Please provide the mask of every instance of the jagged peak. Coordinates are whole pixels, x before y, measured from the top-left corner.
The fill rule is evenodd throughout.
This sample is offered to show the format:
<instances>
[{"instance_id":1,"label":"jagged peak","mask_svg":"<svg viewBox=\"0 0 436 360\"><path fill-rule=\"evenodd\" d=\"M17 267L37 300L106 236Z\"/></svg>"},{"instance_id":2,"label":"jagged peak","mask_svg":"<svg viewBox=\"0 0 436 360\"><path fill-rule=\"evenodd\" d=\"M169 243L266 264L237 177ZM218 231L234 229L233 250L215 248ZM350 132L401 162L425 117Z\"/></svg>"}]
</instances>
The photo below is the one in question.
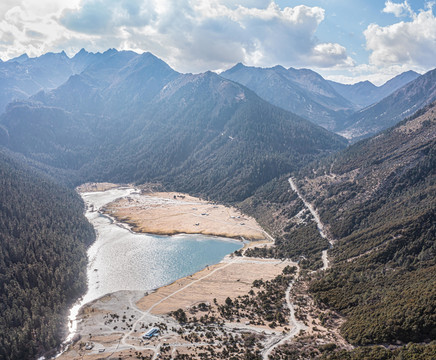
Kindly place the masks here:
<instances>
[{"instance_id":1,"label":"jagged peak","mask_svg":"<svg viewBox=\"0 0 436 360\"><path fill-rule=\"evenodd\" d=\"M388 86L395 83L397 81L404 81L404 79L410 79L410 82L420 76L422 75L412 70L410 70L405 72L404 72L392 78L383 84L381 87L386 86Z\"/></svg>"},{"instance_id":2,"label":"jagged peak","mask_svg":"<svg viewBox=\"0 0 436 360\"><path fill-rule=\"evenodd\" d=\"M244 69L248 68L241 62L239 62L232 67L224 71L223 73L230 73Z\"/></svg>"},{"instance_id":3,"label":"jagged peak","mask_svg":"<svg viewBox=\"0 0 436 360\"><path fill-rule=\"evenodd\" d=\"M12 62L16 62L21 63L28 60L29 59L29 55L28 57L27 53L25 53L17 57L13 58L7 61Z\"/></svg>"},{"instance_id":4,"label":"jagged peak","mask_svg":"<svg viewBox=\"0 0 436 360\"><path fill-rule=\"evenodd\" d=\"M69 59L68 55L64 52L66 51L62 51L58 53L53 52L49 52L44 54L39 57L34 58L36 59L52 58Z\"/></svg>"},{"instance_id":5,"label":"jagged peak","mask_svg":"<svg viewBox=\"0 0 436 360\"><path fill-rule=\"evenodd\" d=\"M75 54L73 58L84 56L89 55L87 54L91 54L83 48L80 51Z\"/></svg>"},{"instance_id":6,"label":"jagged peak","mask_svg":"<svg viewBox=\"0 0 436 360\"><path fill-rule=\"evenodd\" d=\"M365 81L361 81L354 84L356 85L371 85L375 86L373 83L368 80L363 80Z\"/></svg>"},{"instance_id":7,"label":"jagged peak","mask_svg":"<svg viewBox=\"0 0 436 360\"><path fill-rule=\"evenodd\" d=\"M241 62L238 62L237 64L232 67L233 68L243 68L248 67Z\"/></svg>"},{"instance_id":8,"label":"jagged peak","mask_svg":"<svg viewBox=\"0 0 436 360\"><path fill-rule=\"evenodd\" d=\"M142 61L146 60L148 61L152 61L158 63L163 63L167 65L165 61L163 61L163 60L152 53L150 52L145 52L141 54L140 54L138 58Z\"/></svg>"},{"instance_id":9,"label":"jagged peak","mask_svg":"<svg viewBox=\"0 0 436 360\"><path fill-rule=\"evenodd\" d=\"M138 55L130 60L129 63L128 67L143 67L148 68L150 67L163 69L170 70L174 72L177 72L169 66L165 61L156 56L150 52L145 52L139 55Z\"/></svg>"},{"instance_id":10,"label":"jagged peak","mask_svg":"<svg viewBox=\"0 0 436 360\"><path fill-rule=\"evenodd\" d=\"M117 51L115 48L111 48L109 49L104 52L103 51L103 55L112 55L118 53L118 49Z\"/></svg>"},{"instance_id":11,"label":"jagged peak","mask_svg":"<svg viewBox=\"0 0 436 360\"><path fill-rule=\"evenodd\" d=\"M404 72L401 74L399 75L419 75L417 76L423 75L413 70L409 70L405 72Z\"/></svg>"}]
</instances>

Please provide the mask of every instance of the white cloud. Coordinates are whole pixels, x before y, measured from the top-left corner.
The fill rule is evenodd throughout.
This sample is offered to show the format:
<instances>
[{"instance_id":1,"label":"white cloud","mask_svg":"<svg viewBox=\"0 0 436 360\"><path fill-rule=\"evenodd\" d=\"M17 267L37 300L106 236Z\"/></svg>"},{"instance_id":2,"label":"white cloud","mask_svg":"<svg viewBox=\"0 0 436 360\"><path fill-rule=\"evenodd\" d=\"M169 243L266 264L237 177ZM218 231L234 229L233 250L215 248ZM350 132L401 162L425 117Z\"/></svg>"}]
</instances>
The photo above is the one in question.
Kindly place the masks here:
<instances>
[{"instance_id":1,"label":"white cloud","mask_svg":"<svg viewBox=\"0 0 436 360\"><path fill-rule=\"evenodd\" d=\"M366 39L366 48L371 51L370 58L370 64L385 67L393 65L407 65L410 67L417 67L424 71L435 67L436 63L436 20L430 4L427 10L422 10L417 14L413 14L411 21L407 22L403 21L384 27L376 24L372 24L363 32Z\"/></svg>"},{"instance_id":2,"label":"white cloud","mask_svg":"<svg viewBox=\"0 0 436 360\"><path fill-rule=\"evenodd\" d=\"M200 71L225 68L241 61L248 65L269 66L280 64L287 66L323 67L348 66L353 63L342 45L331 43L319 43L315 34L325 15L324 8L300 5L281 9L274 1L266 0L111 0L41 0L37 2L30 0L13 1L15 8L11 9L11 0L4 0L8 5L0 6L0 17L4 10L4 16L0 18L0 57L7 58L25 51L31 55L39 55L44 52L64 49L71 54L83 47L91 51L103 51L110 47L152 52L180 71Z\"/></svg>"},{"instance_id":3,"label":"white cloud","mask_svg":"<svg viewBox=\"0 0 436 360\"><path fill-rule=\"evenodd\" d=\"M335 67L320 69L314 69L322 74L325 78L339 82L352 84L361 81L369 80L376 85L381 85L392 78L408 70L413 70L422 74L436 67L436 19L433 13L432 2L426 3L426 9L414 12L407 1L400 3L395 3L386 0L383 11L399 18L407 15L408 19L396 20L396 23L386 26L381 26L377 24L370 24L364 32L366 47L369 52L369 60L367 64L357 64L345 68Z\"/></svg>"},{"instance_id":4,"label":"white cloud","mask_svg":"<svg viewBox=\"0 0 436 360\"><path fill-rule=\"evenodd\" d=\"M338 44L332 43L322 43L315 46L312 53L312 56L316 67L327 68L334 68L351 67L355 65L353 59L347 56L346 49L342 46Z\"/></svg>"},{"instance_id":5,"label":"white cloud","mask_svg":"<svg viewBox=\"0 0 436 360\"><path fill-rule=\"evenodd\" d=\"M389 0L385 3L385 7L383 10L384 13L391 13L395 15L397 17L410 16L414 16L414 13L407 1L405 1L402 3L394 3L390 0Z\"/></svg>"},{"instance_id":6,"label":"white cloud","mask_svg":"<svg viewBox=\"0 0 436 360\"><path fill-rule=\"evenodd\" d=\"M44 0L34 1L30 0L12 1L6 0L1 2L0 11L0 56L4 59L6 59L26 53L31 56L37 56L49 51L61 51L74 35L59 24L57 19L65 7L65 0ZM71 0L67 3L72 7L77 6L80 0Z\"/></svg>"}]
</instances>

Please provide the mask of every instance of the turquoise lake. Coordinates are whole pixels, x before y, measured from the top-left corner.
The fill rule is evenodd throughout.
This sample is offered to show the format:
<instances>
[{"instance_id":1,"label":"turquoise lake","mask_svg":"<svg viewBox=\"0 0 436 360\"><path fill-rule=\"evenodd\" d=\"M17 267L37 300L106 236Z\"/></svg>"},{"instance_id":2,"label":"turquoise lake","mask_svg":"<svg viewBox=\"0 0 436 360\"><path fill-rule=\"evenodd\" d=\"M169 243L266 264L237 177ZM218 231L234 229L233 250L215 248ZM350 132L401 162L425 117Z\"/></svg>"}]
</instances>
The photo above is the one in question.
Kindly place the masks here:
<instances>
[{"instance_id":1,"label":"turquoise lake","mask_svg":"<svg viewBox=\"0 0 436 360\"><path fill-rule=\"evenodd\" d=\"M200 235L157 236L153 235L133 233L127 228L113 223L111 219L96 212L87 211L87 216L97 232L97 239L88 252L88 292L81 303L86 303L107 294L121 290L140 290L149 291L170 283L182 277L193 274L209 265L218 263L227 255L239 249L243 246L242 242L234 240ZM85 193L81 195L89 207L92 205L96 209L117 198L128 195L134 189L116 189L98 193Z\"/></svg>"}]
</instances>

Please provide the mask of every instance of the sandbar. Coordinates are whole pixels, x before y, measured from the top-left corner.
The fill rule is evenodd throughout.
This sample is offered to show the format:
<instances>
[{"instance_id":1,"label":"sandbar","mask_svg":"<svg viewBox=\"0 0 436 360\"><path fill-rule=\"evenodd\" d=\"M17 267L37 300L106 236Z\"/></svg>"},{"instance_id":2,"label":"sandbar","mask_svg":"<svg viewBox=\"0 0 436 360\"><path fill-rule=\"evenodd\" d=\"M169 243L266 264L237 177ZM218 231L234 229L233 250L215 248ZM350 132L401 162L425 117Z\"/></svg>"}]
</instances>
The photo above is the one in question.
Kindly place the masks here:
<instances>
[{"instance_id":1,"label":"sandbar","mask_svg":"<svg viewBox=\"0 0 436 360\"><path fill-rule=\"evenodd\" d=\"M235 208L213 203L185 194L174 192L146 192L142 191L117 200L105 206L102 212L115 218L119 221L130 225L133 231L160 235L191 234L199 234L241 239L250 240L259 240L266 239L267 235L254 218L244 215Z\"/></svg>"}]
</instances>

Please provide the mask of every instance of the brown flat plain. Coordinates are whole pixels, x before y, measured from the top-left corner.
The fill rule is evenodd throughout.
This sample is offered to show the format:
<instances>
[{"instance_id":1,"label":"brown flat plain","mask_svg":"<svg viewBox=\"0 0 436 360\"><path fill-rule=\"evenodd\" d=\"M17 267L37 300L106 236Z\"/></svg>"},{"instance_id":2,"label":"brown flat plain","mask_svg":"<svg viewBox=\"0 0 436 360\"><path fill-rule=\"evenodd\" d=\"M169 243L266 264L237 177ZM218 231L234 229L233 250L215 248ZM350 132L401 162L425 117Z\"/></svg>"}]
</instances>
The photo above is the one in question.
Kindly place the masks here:
<instances>
[{"instance_id":1,"label":"brown flat plain","mask_svg":"<svg viewBox=\"0 0 436 360\"><path fill-rule=\"evenodd\" d=\"M223 262L206 268L190 276L180 279L169 285L161 288L137 301L136 306L143 311L147 311L156 315L162 315L167 314L180 308L187 309L202 302L213 305L215 299L222 305L227 297L233 298L247 294L251 290L253 281L259 279L270 280L282 273L283 268L289 265L296 265L290 261L284 261L269 259L261 259L241 257L235 257L233 258L226 258Z\"/></svg>"},{"instance_id":2,"label":"brown flat plain","mask_svg":"<svg viewBox=\"0 0 436 360\"><path fill-rule=\"evenodd\" d=\"M120 187L120 185L111 183L103 182L105 183L86 183L79 186L75 189L80 193L87 192L96 192L109 190L115 188Z\"/></svg>"},{"instance_id":3,"label":"brown flat plain","mask_svg":"<svg viewBox=\"0 0 436 360\"><path fill-rule=\"evenodd\" d=\"M244 215L234 208L211 203L185 194L170 192L159 192L155 193L133 194L126 198L122 198L105 206L105 213L114 217L119 221L127 223L132 226L132 231L164 235L172 235L181 233L211 235L232 238L243 238L249 240L258 240L266 238L266 234L253 218Z\"/></svg>"}]
</instances>

